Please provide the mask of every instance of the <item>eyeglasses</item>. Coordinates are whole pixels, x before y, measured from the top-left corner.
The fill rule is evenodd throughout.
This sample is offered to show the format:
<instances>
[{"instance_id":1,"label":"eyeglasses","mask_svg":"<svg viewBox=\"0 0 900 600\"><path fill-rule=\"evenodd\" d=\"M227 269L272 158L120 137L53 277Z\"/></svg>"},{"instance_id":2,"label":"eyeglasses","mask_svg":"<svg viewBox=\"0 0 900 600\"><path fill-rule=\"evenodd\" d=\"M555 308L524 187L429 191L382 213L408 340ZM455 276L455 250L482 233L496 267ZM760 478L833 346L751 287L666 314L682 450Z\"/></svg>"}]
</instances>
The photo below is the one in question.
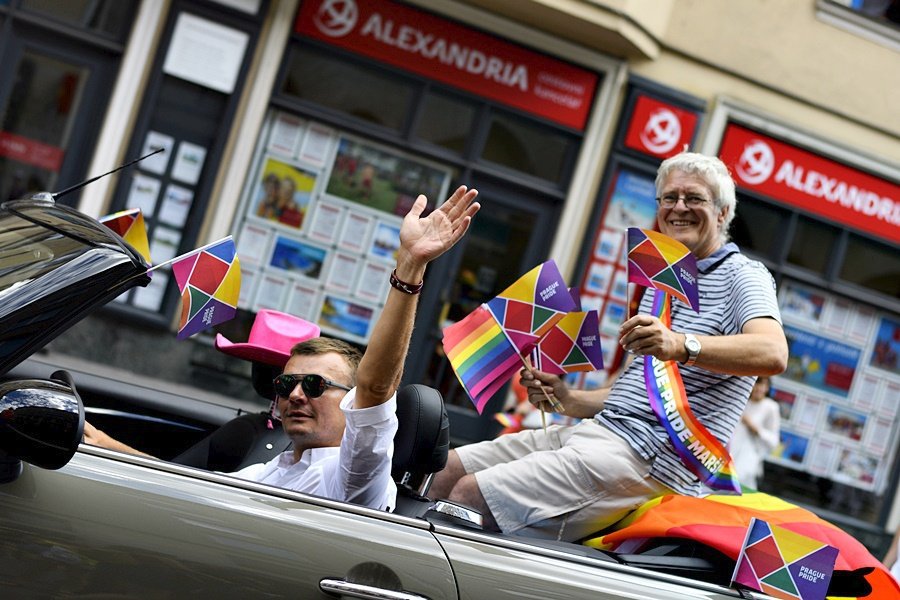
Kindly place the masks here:
<instances>
[{"instance_id":1,"label":"eyeglasses","mask_svg":"<svg viewBox=\"0 0 900 600\"><path fill-rule=\"evenodd\" d=\"M278 396L284 398L288 398L299 382L304 393L309 399L317 398L323 395L328 387L334 387L348 391L352 388L335 382L316 374L280 374L273 381L275 391Z\"/></svg>"},{"instance_id":2,"label":"eyeglasses","mask_svg":"<svg viewBox=\"0 0 900 600\"><path fill-rule=\"evenodd\" d=\"M691 208L701 207L711 201L698 194L690 194L680 195L673 193L668 193L655 199L662 206L666 208L671 208L675 207L680 199L683 199L685 206Z\"/></svg>"}]
</instances>

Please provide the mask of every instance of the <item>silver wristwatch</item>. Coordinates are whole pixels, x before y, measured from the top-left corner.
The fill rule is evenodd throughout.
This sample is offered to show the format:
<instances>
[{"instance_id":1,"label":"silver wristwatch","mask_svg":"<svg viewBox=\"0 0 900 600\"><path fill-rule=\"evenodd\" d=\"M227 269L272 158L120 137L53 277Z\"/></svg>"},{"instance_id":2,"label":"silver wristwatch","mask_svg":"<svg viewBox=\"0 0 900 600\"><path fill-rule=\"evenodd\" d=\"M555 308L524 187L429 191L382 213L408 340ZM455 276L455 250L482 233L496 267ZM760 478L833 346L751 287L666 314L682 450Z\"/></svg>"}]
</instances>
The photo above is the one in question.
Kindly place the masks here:
<instances>
[{"instance_id":1,"label":"silver wristwatch","mask_svg":"<svg viewBox=\"0 0 900 600\"><path fill-rule=\"evenodd\" d=\"M686 332L685 337L684 347L687 352L688 356L684 366L692 366L696 361L701 351L701 345L698 339L692 334Z\"/></svg>"}]
</instances>

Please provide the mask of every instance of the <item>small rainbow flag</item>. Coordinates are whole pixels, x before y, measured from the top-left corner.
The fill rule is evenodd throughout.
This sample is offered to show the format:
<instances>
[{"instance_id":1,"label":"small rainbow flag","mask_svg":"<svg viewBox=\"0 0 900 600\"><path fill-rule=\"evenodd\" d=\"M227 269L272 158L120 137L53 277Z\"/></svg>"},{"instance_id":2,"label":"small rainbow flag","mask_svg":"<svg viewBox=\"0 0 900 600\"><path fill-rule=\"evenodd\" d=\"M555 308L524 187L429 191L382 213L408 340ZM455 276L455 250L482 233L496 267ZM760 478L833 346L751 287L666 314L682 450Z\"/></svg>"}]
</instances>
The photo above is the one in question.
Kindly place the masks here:
<instances>
[{"instance_id":1,"label":"small rainbow flag","mask_svg":"<svg viewBox=\"0 0 900 600\"><path fill-rule=\"evenodd\" d=\"M522 366L522 360L499 324L485 305L481 305L460 321L443 329L443 344L444 350L458 379L480 414L489 400Z\"/></svg>"},{"instance_id":2,"label":"small rainbow flag","mask_svg":"<svg viewBox=\"0 0 900 600\"><path fill-rule=\"evenodd\" d=\"M136 208L121 211L102 217L97 220L116 233L145 259L148 265L152 264L150 254L147 231L141 210Z\"/></svg>"},{"instance_id":3,"label":"small rainbow flag","mask_svg":"<svg viewBox=\"0 0 900 600\"><path fill-rule=\"evenodd\" d=\"M823 600L826 596L838 554L838 549L814 539L768 523L754 517L751 521L732 578L732 582L763 592L773 597L788 600Z\"/></svg>"},{"instance_id":4,"label":"small rainbow flag","mask_svg":"<svg viewBox=\"0 0 900 600\"><path fill-rule=\"evenodd\" d=\"M698 271L695 257L685 245L659 232L631 227L627 229L628 245L628 281L647 287L651 287L674 296L692 308L696 312L700 312L699 297L697 281Z\"/></svg>"},{"instance_id":5,"label":"small rainbow flag","mask_svg":"<svg viewBox=\"0 0 900 600\"><path fill-rule=\"evenodd\" d=\"M230 236L191 252L172 261L172 270L182 296L182 313L177 338L184 339L214 325L227 321L235 316L240 290L240 264L232 237Z\"/></svg>"},{"instance_id":6,"label":"small rainbow flag","mask_svg":"<svg viewBox=\"0 0 900 600\"><path fill-rule=\"evenodd\" d=\"M539 370L558 375L576 372L598 370L603 368L603 363L599 331L599 316L597 310L569 312L539 341L533 352L533 366Z\"/></svg>"}]
</instances>

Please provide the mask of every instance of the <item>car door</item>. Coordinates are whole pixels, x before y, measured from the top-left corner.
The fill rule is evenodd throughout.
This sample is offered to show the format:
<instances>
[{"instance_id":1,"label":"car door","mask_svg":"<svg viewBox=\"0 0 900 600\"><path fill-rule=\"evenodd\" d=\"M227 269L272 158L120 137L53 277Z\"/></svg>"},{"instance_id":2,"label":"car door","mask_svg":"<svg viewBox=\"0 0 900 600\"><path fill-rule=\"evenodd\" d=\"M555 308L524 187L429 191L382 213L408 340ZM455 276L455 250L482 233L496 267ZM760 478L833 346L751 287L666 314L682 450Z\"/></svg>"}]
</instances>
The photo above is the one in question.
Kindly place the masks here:
<instances>
[{"instance_id":1,"label":"car door","mask_svg":"<svg viewBox=\"0 0 900 600\"><path fill-rule=\"evenodd\" d=\"M457 582L460 600L478 600L489 597L493 600L587 600L628 599L639 600L730 599L753 597L727 588L620 564L597 551L576 545L489 534L437 525L434 533L450 560Z\"/></svg>"},{"instance_id":2,"label":"car door","mask_svg":"<svg viewBox=\"0 0 900 600\"><path fill-rule=\"evenodd\" d=\"M320 581L338 590L348 581L378 589L405 590L413 598L456 599L456 589L450 566L425 522L239 480L232 477L82 445L68 465L54 472L27 465L17 480L0 485L0 598L80 597L181 598L335 598L320 590Z\"/></svg>"}]
</instances>

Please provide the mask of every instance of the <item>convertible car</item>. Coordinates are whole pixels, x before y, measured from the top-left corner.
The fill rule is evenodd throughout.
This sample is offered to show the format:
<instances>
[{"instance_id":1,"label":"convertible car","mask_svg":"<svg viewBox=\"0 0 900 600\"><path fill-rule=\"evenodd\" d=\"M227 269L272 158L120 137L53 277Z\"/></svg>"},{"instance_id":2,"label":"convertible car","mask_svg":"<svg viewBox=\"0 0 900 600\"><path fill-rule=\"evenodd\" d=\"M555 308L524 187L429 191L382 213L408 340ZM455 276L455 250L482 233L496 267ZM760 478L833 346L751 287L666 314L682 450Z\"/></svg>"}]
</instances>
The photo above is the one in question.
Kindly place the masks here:
<instances>
[{"instance_id":1,"label":"convertible car","mask_svg":"<svg viewBox=\"0 0 900 600\"><path fill-rule=\"evenodd\" d=\"M426 497L430 474L442 468L447 452L447 425L439 394L422 386L407 386L402 393L393 470L402 498L395 513L388 513L236 479L226 472L282 449L286 440L258 426L262 412L169 390L122 386L74 361L63 370L38 352L46 343L80 319L132 287L148 284L147 263L134 249L97 221L42 195L0 204L0 598L228 598L517 599L630 598L635 599L754 598L754 592L728 588L735 561L725 548L645 528L634 534L640 543L624 544L628 535L598 537L584 544L551 542L484 532L471 509ZM127 424L136 420L167 443L154 451L160 460L125 454L81 444L86 414L111 434L130 442ZM871 566L852 564L832 581L832 595L881 597Z\"/></svg>"}]
</instances>

